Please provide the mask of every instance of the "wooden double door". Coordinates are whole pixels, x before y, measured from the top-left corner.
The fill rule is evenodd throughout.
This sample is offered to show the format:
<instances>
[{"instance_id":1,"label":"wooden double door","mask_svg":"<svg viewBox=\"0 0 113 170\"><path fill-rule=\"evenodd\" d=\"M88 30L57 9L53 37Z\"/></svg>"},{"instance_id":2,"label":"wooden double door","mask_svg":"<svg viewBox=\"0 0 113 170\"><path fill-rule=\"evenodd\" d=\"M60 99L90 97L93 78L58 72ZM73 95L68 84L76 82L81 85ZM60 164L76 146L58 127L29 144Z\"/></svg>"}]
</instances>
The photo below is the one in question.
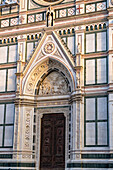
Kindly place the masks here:
<instances>
[{"instance_id":1,"label":"wooden double door","mask_svg":"<svg viewBox=\"0 0 113 170\"><path fill-rule=\"evenodd\" d=\"M40 162L40 170L64 170L65 168L65 119L64 114L60 113L62 114L57 113L59 114L44 114L42 119L41 122L41 145Z\"/></svg>"}]
</instances>

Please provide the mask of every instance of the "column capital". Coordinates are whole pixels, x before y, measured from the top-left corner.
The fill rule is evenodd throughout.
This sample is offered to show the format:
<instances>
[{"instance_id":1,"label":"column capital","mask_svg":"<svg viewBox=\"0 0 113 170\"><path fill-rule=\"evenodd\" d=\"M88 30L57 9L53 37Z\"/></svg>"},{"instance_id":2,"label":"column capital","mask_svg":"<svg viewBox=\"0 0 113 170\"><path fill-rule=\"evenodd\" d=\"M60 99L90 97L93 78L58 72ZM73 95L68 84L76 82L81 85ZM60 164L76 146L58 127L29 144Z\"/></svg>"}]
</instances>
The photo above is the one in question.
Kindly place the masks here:
<instances>
[{"instance_id":1,"label":"column capital","mask_svg":"<svg viewBox=\"0 0 113 170\"><path fill-rule=\"evenodd\" d=\"M80 93L72 93L71 97L70 98L69 103L76 102L77 102L80 101L78 102L82 101L82 96L84 96ZM81 90L76 90L79 91Z\"/></svg>"}]
</instances>

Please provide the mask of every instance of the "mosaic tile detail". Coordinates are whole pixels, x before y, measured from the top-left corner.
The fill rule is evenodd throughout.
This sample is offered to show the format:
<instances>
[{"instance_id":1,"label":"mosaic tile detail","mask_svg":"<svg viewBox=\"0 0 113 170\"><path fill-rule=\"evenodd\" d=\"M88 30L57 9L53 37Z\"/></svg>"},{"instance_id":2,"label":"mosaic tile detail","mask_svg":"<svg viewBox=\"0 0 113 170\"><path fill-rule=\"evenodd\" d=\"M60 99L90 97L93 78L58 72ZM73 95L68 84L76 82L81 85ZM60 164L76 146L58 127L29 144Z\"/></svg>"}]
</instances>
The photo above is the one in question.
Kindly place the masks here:
<instances>
[{"instance_id":1,"label":"mosaic tile detail","mask_svg":"<svg viewBox=\"0 0 113 170\"><path fill-rule=\"evenodd\" d=\"M35 22L34 17L34 15L29 15L28 18L28 23L30 23Z\"/></svg>"},{"instance_id":2,"label":"mosaic tile detail","mask_svg":"<svg viewBox=\"0 0 113 170\"><path fill-rule=\"evenodd\" d=\"M1 27L8 27L9 25L9 19L5 20L2 20L1 23Z\"/></svg>"},{"instance_id":3,"label":"mosaic tile detail","mask_svg":"<svg viewBox=\"0 0 113 170\"><path fill-rule=\"evenodd\" d=\"M86 13L93 12L95 11L95 4L89 4L91 5L86 5Z\"/></svg>"},{"instance_id":4,"label":"mosaic tile detail","mask_svg":"<svg viewBox=\"0 0 113 170\"><path fill-rule=\"evenodd\" d=\"M75 8L69 8L68 11L68 16L72 16L75 15Z\"/></svg>"},{"instance_id":5,"label":"mosaic tile detail","mask_svg":"<svg viewBox=\"0 0 113 170\"><path fill-rule=\"evenodd\" d=\"M36 14L36 21L42 21L43 19L42 18L42 14Z\"/></svg>"},{"instance_id":6,"label":"mosaic tile detail","mask_svg":"<svg viewBox=\"0 0 113 170\"><path fill-rule=\"evenodd\" d=\"M59 11L59 17L66 17L66 9L63 9Z\"/></svg>"},{"instance_id":7,"label":"mosaic tile detail","mask_svg":"<svg viewBox=\"0 0 113 170\"><path fill-rule=\"evenodd\" d=\"M79 14L83 14L84 12L84 4L78 4L80 5L76 5L76 14L78 15Z\"/></svg>"},{"instance_id":8,"label":"mosaic tile detail","mask_svg":"<svg viewBox=\"0 0 113 170\"><path fill-rule=\"evenodd\" d=\"M102 3L97 3L97 11L104 10L106 9L106 2L100 2Z\"/></svg>"},{"instance_id":9,"label":"mosaic tile detail","mask_svg":"<svg viewBox=\"0 0 113 170\"><path fill-rule=\"evenodd\" d=\"M18 18L13 18L10 20L10 24L11 26L18 25Z\"/></svg>"}]
</instances>

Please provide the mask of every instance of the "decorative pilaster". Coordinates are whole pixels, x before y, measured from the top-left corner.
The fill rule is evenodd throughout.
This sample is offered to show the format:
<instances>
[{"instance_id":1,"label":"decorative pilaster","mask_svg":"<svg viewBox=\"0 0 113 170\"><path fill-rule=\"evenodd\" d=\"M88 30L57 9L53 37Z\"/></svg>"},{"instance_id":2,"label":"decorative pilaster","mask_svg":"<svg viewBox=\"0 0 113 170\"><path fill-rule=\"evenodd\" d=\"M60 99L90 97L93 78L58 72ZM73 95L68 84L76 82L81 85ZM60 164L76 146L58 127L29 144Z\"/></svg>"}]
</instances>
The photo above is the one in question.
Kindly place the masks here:
<instances>
[{"instance_id":1,"label":"decorative pilaster","mask_svg":"<svg viewBox=\"0 0 113 170\"><path fill-rule=\"evenodd\" d=\"M27 11L27 0L20 0L20 12Z\"/></svg>"},{"instance_id":2,"label":"decorative pilaster","mask_svg":"<svg viewBox=\"0 0 113 170\"><path fill-rule=\"evenodd\" d=\"M27 8L28 4L27 6L27 0L20 0L20 5L19 18L19 24L21 25L22 24L26 24L27 22L27 15L26 10L27 12Z\"/></svg>"},{"instance_id":3,"label":"decorative pilaster","mask_svg":"<svg viewBox=\"0 0 113 170\"><path fill-rule=\"evenodd\" d=\"M76 54L76 64L75 68L76 72L76 87L77 89L81 89L81 72L82 68L81 57L82 59L81 53L77 53L79 54Z\"/></svg>"},{"instance_id":4,"label":"decorative pilaster","mask_svg":"<svg viewBox=\"0 0 113 170\"><path fill-rule=\"evenodd\" d=\"M70 155L71 153L71 159L73 160L80 159L80 152L79 152L81 144L80 137L80 126L81 126L80 122L81 112L81 108L82 96L83 95L79 94L74 93L71 97L70 103L71 101L72 105L72 147Z\"/></svg>"},{"instance_id":5,"label":"decorative pilaster","mask_svg":"<svg viewBox=\"0 0 113 170\"><path fill-rule=\"evenodd\" d=\"M22 73L25 66L25 56L26 42L26 35L21 35L23 36L19 36L18 39L18 53L17 68L17 74L16 72L17 80L17 93L21 93L22 89L21 90L22 86L21 88L21 82L23 75Z\"/></svg>"},{"instance_id":6,"label":"decorative pilaster","mask_svg":"<svg viewBox=\"0 0 113 170\"><path fill-rule=\"evenodd\" d=\"M33 134L33 120L34 108L30 107L22 106L22 105L18 103L17 105L16 103L16 113L15 126L14 135L15 133L14 138L14 153L13 158L22 160L23 159L32 159L32 150Z\"/></svg>"}]
</instances>

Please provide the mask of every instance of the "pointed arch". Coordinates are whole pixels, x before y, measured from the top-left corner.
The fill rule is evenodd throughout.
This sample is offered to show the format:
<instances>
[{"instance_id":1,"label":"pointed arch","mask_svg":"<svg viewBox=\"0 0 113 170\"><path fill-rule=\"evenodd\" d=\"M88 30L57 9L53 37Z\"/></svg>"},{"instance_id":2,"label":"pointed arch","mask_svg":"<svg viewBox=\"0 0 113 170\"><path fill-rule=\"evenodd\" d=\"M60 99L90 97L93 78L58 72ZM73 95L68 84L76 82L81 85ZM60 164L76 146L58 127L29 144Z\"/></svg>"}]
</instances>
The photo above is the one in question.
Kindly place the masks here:
<instances>
[{"instance_id":1,"label":"pointed arch","mask_svg":"<svg viewBox=\"0 0 113 170\"><path fill-rule=\"evenodd\" d=\"M48 75L51 71L56 70L60 73L58 74L62 74L65 80L66 81L67 81L69 85L70 91L73 91L75 87L75 80L74 75L75 77L73 70L62 60L61 59L57 60L56 59L51 57L46 57L48 58L44 58L36 63L32 69L28 71L28 72L24 77L22 83L22 90L24 94L34 95L36 94L36 90L38 86L43 79L43 77Z\"/></svg>"}]
</instances>

